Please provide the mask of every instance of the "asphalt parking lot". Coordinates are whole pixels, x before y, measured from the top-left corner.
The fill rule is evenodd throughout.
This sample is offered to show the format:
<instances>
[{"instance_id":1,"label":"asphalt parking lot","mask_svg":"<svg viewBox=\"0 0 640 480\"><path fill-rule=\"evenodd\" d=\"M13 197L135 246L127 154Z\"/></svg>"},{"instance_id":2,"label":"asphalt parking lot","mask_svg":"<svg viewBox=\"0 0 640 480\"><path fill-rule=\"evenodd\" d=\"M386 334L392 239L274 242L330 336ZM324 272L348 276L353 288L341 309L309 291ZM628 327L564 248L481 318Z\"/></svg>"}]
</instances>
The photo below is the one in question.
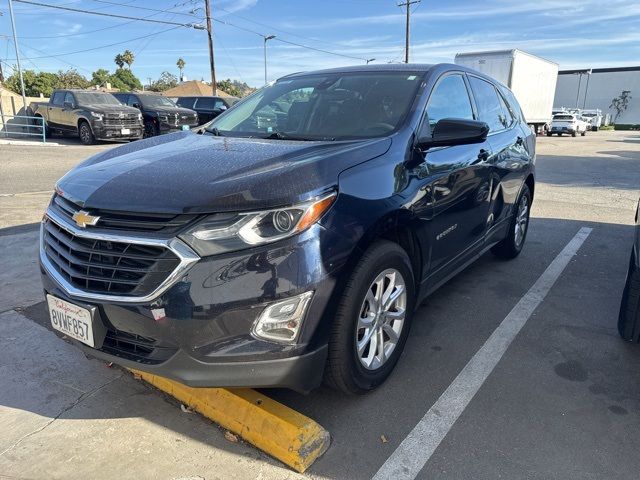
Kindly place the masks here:
<instances>
[{"instance_id":1,"label":"asphalt parking lot","mask_svg":"<svg viewBox=\"0 0 640 480\"><path fill-rule=\"evenodd\" d=\"M304 396L280 389L265 393L316 420L332 433L332 447L303 475L296 474L245 443L228 442L219 428L197 415L183 412L173 401L116 368L92 360L48 330L36 262L36 226L57 178L78 162L108 145L51 147L0 145L0 412L0 478L137 478L272 479L295 478L337 479L404 478L439 479L637 479L640 466L640 345L625 344L617 335L616 323L633 234L634 209L640 193L640 132L594 132L584 137L538 138L537 182L528 241L521 256L507 263L488 254L432 295L418 310L403 357L387 384L367 396L351 398L323 388Z\"/></svg>"}]
</instances>

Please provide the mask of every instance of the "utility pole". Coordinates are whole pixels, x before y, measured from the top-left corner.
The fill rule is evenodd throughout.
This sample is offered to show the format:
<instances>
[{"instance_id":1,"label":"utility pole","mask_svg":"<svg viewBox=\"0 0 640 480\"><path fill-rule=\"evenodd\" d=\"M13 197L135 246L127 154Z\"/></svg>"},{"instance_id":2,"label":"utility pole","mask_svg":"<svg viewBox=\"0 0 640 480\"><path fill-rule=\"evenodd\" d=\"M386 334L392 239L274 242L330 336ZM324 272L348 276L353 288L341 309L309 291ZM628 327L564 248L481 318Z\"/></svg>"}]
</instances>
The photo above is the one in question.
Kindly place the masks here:
<instances>
[{"instance_id":1,"label":"utility pole","mask_svg":"<svg viewBox=\"0 0 640 480\"><path fill-rule=\"evenodd\" d=\"M16 55L17 66L18 70L21 88L21 92L23 100L23 107L25 111L26 116L27 104L25 92L24 81L20 61L19 50L16 29L14 16L13 9L12 0L8 1L13 34L13 38Z\"/></svg>"},{"instance_id":2,"label":"utility pole","mask_svg":"<svg viewBox=\"0 0 640 480\"><path fill-rule=\"evenodd\" d=\"M206 27L208 38L209 55L211 76L212 91L214 96L217 95L217 85L215 73L214 55L212 33L211 11L210 0L205 0Z\"/></svg>"},{"instance_id":3,"label":"utility pole","mask_svg":"<svg viewBox=\"0 0 640 480\"><path fill-rule=\"evenodd\" d=\"M411 11L410 9L411 5L420 3L421 0L407 0L403 3L398 4L399 7L406 6L406 19L405 42L405 63L409 63L410 36L410 17Z\"/></svg>"},{"instance_id":4,"label":"utility pole","mask_svg":"<svg viewBox=\"0 0 640 480\"><path fill-rule=\"evenodd\" d=\"M264 78L265 86L268 82L267 71L267 41L276 38L276 36L274 35L263 36L264 40Z\"/></svg>"}]
</instances>

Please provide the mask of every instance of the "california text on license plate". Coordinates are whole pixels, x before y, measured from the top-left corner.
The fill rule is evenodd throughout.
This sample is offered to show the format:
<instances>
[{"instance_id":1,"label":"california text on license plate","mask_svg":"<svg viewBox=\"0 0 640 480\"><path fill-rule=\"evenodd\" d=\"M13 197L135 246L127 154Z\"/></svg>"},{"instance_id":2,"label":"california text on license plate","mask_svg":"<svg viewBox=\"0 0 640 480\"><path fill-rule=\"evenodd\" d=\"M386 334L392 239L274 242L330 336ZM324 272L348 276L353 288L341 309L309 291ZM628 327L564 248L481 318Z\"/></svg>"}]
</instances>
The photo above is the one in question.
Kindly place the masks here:
<instances>
[{"instance_id":1,"label":"california text on license plate","mask_svg":"<svg viewBox=\"0 0 640 480\"><path fill-rule=\"evenodd\" d=\"M121 134L123 135L127 135L130 134L130 129L126 128L122 128L121 130Z\"/></svg>"},{"instance_id":2,"label":"california text on license plate","mask_svg":"<svg viewBox=\"0 0 640 480\"><path fill-rule=\"evenodd\" d=\"M68 336L84 343L94 348L91 312L86 309L60 299L51 295L47 294L47 300L52 327Z\"/></svg>"}]
</instances>

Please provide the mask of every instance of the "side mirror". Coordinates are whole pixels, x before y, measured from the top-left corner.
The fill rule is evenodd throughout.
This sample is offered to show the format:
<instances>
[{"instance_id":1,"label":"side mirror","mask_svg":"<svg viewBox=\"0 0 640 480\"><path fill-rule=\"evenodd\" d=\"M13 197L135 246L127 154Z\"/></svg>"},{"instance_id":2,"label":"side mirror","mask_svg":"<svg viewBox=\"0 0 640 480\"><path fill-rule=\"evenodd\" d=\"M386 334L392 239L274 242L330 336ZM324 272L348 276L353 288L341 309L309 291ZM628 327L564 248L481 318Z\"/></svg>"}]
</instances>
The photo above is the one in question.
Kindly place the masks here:
<instances>
[{"instance_id":1,"label":"side mirror","mask_svg":"<svg viewBox=\"0 0 640 480\"><path fill-rule=\"evenodd\" d=\"M446 118L438 121L434 127L432 135L421 136L418 140L418 146L422 149L427 149L433 147L438 147L468 144L481 143L485 141L489 132L489 126L484 122L473 120Z\"/></svg>"},{"instance_id":2,"label":"side mirror","mask_svg":"<svg viewBox=\"0 0 640 480\"><path fill-rule=\"evenodd\" d=\"M141 108L141 105L139 103L135 102L131 105L135 108L141 109L139 108Z\"/></svg>"},{"instance_id":3,"label":"side mirror","mask_svg":"<svg viewBox=\"0 0 640 480\"><path fill-rule=\"evenodd\" d=\"M74 108L74 106L72 102L66 101L63 103L63 107L70 110Z\"/></svg>"}]
</instances>

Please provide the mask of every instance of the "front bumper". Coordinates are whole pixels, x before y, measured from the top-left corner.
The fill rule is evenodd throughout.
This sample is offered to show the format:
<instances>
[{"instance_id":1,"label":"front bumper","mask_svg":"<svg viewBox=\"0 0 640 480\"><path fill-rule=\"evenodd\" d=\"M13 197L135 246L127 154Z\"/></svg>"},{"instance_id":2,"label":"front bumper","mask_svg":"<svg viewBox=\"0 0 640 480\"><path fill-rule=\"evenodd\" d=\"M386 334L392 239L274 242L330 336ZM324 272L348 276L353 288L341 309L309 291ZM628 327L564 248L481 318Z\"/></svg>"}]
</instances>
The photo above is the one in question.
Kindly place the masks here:
<instances>
[{"instance_id":1,"label":"front bumper","mask_svg":"<svg viewBox=\"0 0 640 480\"><path fill-rule=\"evenodd\" d=\"M137 304L81 297L65 290L41 260L41 272L45 292L89 309L95 308L94 332L100 332L95 349L80 344L85 351L106 361L164 376L194 387L284 387L305 393L320 385L325 364L329 326L323 314L334 289L337 268L321 250L321 238L328 234L321 226L316 225L302 235L282 242L218 256L202 258L191 266L173 285L154 299ZM274 343L255 338L251 333L254 322L267 305L275 301L310 290L314 291L297 344L291 345Z\"/></svg>"},{"instance_id":2,"label":"front bumper","mask_svg":"<svg viewBox=\"0 0 640 480\"><path fill-rule=\"evenodd\" d=\"M143 129L142 125L130 126L113 126L96 123L92 126L94 137L99 140L136 140L142 138L143 134ZM123 133L123 129L128 130L128 133Z\"/></svg>"},{"instance_id":3,"label":"front bumper","mask_svg":"<svg viewBox=\"0 0 640 480\"><path fill-rule=\"evenodd\" d=\"M165 134L163 133L168 133L180 131L183 129L183 125L187 126L190 129L197 127L198 125L197 121L194 123L186 123L177 125L173 124L165 123L160 123L159 128L160 133Z\"/></svg>"}]
</instances>

